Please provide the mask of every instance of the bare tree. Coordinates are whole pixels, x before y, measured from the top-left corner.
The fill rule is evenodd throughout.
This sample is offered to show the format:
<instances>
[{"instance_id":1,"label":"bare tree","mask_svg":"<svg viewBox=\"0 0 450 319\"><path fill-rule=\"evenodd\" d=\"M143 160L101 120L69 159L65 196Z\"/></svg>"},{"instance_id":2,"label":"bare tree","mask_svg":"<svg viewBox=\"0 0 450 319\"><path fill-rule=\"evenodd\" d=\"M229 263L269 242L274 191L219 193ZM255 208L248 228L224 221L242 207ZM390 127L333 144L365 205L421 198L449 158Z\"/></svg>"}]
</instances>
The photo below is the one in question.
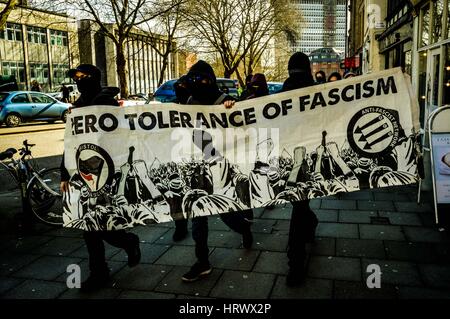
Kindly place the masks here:
<instances>
[{"instance_id":1,"label":"bare tree","mask_svg":"<svg viewBox=\"0 0 450 319\"><path fill-rule=\"evenodd\" d=\"M186 38L182 33L181 27L185 25L182 13L184 9L183 5L183 1L174 4L174 5L171 9L160 15L154 18L153 25L147 24L147 31L150 36L143 39L142 40L150 45L162 59L158 77L158 88L163 82L165 73L169 64L169 56L175 54L179 49L187 46ZM166 43L166 45L161 45L161 36L163 36Z\"/></svg>"},{"instance_id":2,"label":"bare tree","mask_svg":"<svg viewBox=\"0 0 450 319\"><path fill-rule=\"evenodd\" d=\"M3 31L6 25L6 23L7 19L10 14L15 8L19 3L19 0L7 0L5 6L1 11L0 14L0 31Z\"/></svg>"},{"instance_id":3,"label":"bare tree","mask_svg":"<svg viewBox=\"0 0 450 319\"><path fill-rule=\"evenodd\" d=\"M288 0L191 0L189 9L184 13L193 30L192 35L198 40L199 44L206 52L214 51L219 54L224 68L224 77L229 77L235 72L240 84L245 85L239 69L242 62L245 66L243 74L250 74L259 62L263 53L275 37L296 34L299 29L296 20L297 14Z\"/></svg>"}]
</instances>

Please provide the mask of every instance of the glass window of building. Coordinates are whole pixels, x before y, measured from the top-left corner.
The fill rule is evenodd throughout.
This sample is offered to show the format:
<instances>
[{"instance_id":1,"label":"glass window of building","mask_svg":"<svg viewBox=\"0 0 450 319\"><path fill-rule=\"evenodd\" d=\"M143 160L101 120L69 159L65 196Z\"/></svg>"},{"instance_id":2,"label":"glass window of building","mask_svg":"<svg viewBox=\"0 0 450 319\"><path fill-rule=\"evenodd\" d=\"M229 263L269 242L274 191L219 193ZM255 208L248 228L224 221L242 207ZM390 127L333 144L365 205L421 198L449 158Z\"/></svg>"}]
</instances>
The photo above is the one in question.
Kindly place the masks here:
<instances>
[{"instance_id":1,"label":"glass window of building","mask_svg":"<svg viewBox=\"0 0 450 319\"><path fill-rule=\"evenodd\" d=\"M30 63L30 67L31 81L35 80L41 84L45 84L48 83L49 78L48 65L49 64L39 63Z\"/></svg>"},{"instance_id":2,"label":"glass window of building","mask_svg":"<svg viewBox=\"0 0 450 319\"><path fill-rule=\"evenodd\" d=\"M17 82L20 83L24 83L25 81L25 72L24 63L22 62L17 62L14 61L10 62L2 62L2 75L9 76L13 76L15 77Z\"/></svg>"},{"instance_id":3,"label":"glass window of building","mask_svg":"<svg viewBox=\"0 0 450 319\"><path fill-rule=\"evenodd\" d=\"M11 41L22 41L22 29L20 24L8 23L7 23L4 30L0 32L0 39L3 39Z\"/></svg>"},{"instance_id":4,"label":"glass window of building","mask_svg":"<svg viewBox=\"0 0 450 319\"><path fill-rule=\"evenodd\" d=\"M46 32L44 28L34 27L28 26L27 28L28 42L32 43L45 44L47 43L47 37Z\"/></svg>"},{"instance_id":5,"label":"glass window of building","mask_svg":"<svg viewBox=\"0 0 450 319\"><path fill-rule=\"evenodd\" d=\"M432 42L434 43L439 41L442 39L443 29L443 24L444 0L438 0L434 2L432 2L433 6L433 16L432 37Z\"/></svg>"},{"instance_id":6,"label":"glass window of building","mask_svg":"<svg viewBox=\"0 0 450 319\"><path fill-rule=\"evenodd\" d=\"M442 105L450 105L450 44L446 44L444 51L445 55L444 64L444 73L443 92Z\"/></svg>"},{"instance_id":7,"label":"glass window of building","mask_svg":"<svg viewBox=\"0 0 450 319\"><path fill-rule=\"evenodd\" d=\"M53 77L52 82L53 86L58 85L65 83L70 82L70 80L67 76L67 73L69 69L69 64L62 64L58 63L60 64L52 64L53 72Z\"/></svg>"},{"instance_id":8,"label":"glass window of building","mask_svg":"<svg viewBox=\"0 0 450 319\"><path fill-rule=\"evenodd\" d=\"M426 6L422 8L421 13L421 37L420 46L426 46L430 44L429 34L430 28L430 4L427 4Z\"/></svg>"},{"instance_id":9,"label":"glass window of building","mask_svg":"<svg viewBox=\"0 0 450 319\"><path fill-rule=\"evenodd\" d=\"M51 45L66 46L68 45L68 40L67 32L56 30L50 30L50 41Z\"/></svg>"}]
</instances>

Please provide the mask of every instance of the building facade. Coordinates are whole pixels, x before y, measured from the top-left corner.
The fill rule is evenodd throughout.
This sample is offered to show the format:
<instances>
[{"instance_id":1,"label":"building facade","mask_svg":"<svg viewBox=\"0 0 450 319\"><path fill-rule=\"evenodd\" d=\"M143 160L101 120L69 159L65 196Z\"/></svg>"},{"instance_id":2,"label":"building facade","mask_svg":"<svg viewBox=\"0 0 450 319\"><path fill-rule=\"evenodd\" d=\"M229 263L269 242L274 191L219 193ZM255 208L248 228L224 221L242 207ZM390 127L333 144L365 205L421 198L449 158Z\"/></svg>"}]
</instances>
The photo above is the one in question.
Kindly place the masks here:
<instances>
[{"instance_id":1,"label":"building facade","mask_svg":"<svg viewBox=\"0 0 450 319\"><path fill-rule=\"evenodd\" d=\"M342 53L332 48L322 48L313 51L309 56L311 62L312 72L314 74L320 70L324 71L327 77L333 72L337 72L342 73L341 64L342 59L343 60L344 56Z\"/></svg>"},{"instance_id":2,"label":"building facade","mask_svg":"<svg viewBox=\"0 0 450 319\"><path fill-rule=\"evenodd\" d=\"M358 61L353 71L364 74L380 71L385 68L385 62L384 55L380 53L380 44L378 39L386 29L386 25L385 21L387 12L387 6L390 1L384 0L351 0L349 9L351 18L348 39L348 52L347 57Z\"/></svg>"},{"instance_id":3,"label":"building facade","mask_svg":"<svg viewBox=\"0 0 450 319\"><path fill-rule=\"evenodd\" d=\"M158 82L162 73L163 82L179 76L179 68L178 53L170 53L168 57L168 64L164 72L161 72L162 66L162 57L158 52L163 52L168 42L163 36L152 37L147 33L136 29L132 31L125 44L125 53L127 62L129 93L134 94L142 93L145 94L154 93L158 87ZM106 36L92 20L81 20L79 23L79 33L80 57L81 63L91 63L97 65L101 70L104 75L102 79L105 86L119 86L116 63L116 49L112 39ZM115 25L111 24L106 26L112 32L114 32ZM172 43L173 47L177 44ZM153 47L156 45L158 50Z\"/></svg>"},{"instance_id":4,"label":"building facade","mask_svg":"<svg viewBox=\"0 0 450 319\"><path fill-rule=\"evenodd\" d=\"M300 37L292 44L294 52L301 51L308 55L314 50L326 47L335 49L341 52L345 52L346 47L347 13L347 0L292 0L291 2L300 13L302 17L302 22L300 23L301 31Z\"/></svg>"},{"instance_id":5,"label":"building facade","mask_svg":"<svg viewBox=\"0 0 450 319\"><path fill-rule=\"evenodd\" d=\"M25 4L12 11L8 18L4 31L0 31L0 74L6 76L15 76L20 90L30 89L32 81L37 81L41 86L43 91L49 91L59 88L60 84L68 81L66 74L70 67L79 63L77 27L76 22L68 16L47 11L28 8ZM0 11L5 5L0 3Z\"/></svg>"}]
</instances>

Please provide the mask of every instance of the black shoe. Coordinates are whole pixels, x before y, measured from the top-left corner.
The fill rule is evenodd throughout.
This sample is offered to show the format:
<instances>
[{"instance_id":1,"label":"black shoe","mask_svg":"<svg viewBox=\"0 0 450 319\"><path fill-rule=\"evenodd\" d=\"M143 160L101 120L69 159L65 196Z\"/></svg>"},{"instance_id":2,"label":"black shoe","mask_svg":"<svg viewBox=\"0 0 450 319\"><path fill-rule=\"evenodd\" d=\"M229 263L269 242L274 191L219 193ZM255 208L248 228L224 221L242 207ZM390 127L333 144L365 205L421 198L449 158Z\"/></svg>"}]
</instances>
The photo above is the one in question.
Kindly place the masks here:
<instances>
[{"instance_id":1,"label":"black shoe","mask_svg":"<svg viewBox=\"0 0 450 319\"><path fill-rule=\"evenodd\" d=\"M297 270L293 271L295 270L290 269L287 275L286 280L286 285L290 287L300 286L300 285L304 283L305 279L305 275L303 271Z\"/></svg>"},{"instance_id":2,"label":"black shoe","mask_svg":"<svg viewBox=\"0 0 450 319\"><path fill-rule=\"evenodd\" d=\"M131 238L130 242L130 246L131 245L129 249L125 249L128 256L128 266L131 267L138 265L141 259L141 253L140 249L139 238L137 235L130 233Z\"/></svg>"},{"instance_id":3,"label":"black shoe","mask_svg":"<svg viewBox=\"0 0 450 319\"><path fill-rule=\"evenodd\" d=\"M83 292L92 292L106 287L108 282L110 278L109 274L109 270L107 272L96 274L91 273L87 280L82 283L81 284L80 291Z\"/></svg>"},{"instance_id":4,"label":"black shoe","mask_svg":"<svg viewBox=\"0 0 450 319\"><path fill-rule=\"evenodd\" d=\"M191 267L190 271L185 274L182 276L182 280L186 282L192 282L198 280L200 277L205 276L211 273L212 269L212 267L208 264L202 264L198 262Z\"/></svg>"},{"instance_id":5,"label":"black shoe","mask_svg":"<svg viewBox=\"0 0 450 319\"><path fill-rule=\"evenodd\" d=\"M246 249L250 249L252 247L253 239L252 233L249 226L247 231L242 234L242 239L243 247Z\"/></svg>"},{"instance_id":6,"label":"black shoe","mask_svg":"<svg viewBox=\"0 0 450 319\"><path fill-rule=\"evenodd\" d=\"M186 238L188 231L186 229L182 229L176 228L172 238L173 238L173 241L176 242L180 241Z\"/></svg>"}]
</instances>

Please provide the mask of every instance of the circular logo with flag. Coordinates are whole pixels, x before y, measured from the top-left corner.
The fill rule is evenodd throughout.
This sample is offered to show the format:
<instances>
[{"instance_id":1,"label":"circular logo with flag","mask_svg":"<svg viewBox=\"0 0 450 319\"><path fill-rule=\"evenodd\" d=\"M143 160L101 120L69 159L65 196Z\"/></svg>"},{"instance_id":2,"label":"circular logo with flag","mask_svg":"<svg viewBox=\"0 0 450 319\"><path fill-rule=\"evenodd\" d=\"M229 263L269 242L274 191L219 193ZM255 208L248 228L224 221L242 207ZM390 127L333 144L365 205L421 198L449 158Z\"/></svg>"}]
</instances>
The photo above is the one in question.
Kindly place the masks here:
<instances>
[{"instance_id":1,"label":"circular logo with flag","mask_svg":"<svg viewBox=\"0 0 450 319\"><path fill-rule=\"evenodd\" d=\"M393 147L397 144L399 136L399 126L398 113L397 111L375 106L371 106L358 111L352 118L349 123L347 130L348 141L353 150L362 156L370 158L385 154L391 151Z\"/></svg>"},{"instance_id":2,"label":"circular logo with flag","mask_svg":"<svg viewBox=\"0 0 450 319\"><path fill-rule=\"evenodd\" d=\"M108 153L102 148L97 145L89 143L84 143L79 146L76 153L77 168L82 182L86 185L92 197L98 196L110 186L113 178L114 170L114 164Z\"/></svg>"}]
</instances>

